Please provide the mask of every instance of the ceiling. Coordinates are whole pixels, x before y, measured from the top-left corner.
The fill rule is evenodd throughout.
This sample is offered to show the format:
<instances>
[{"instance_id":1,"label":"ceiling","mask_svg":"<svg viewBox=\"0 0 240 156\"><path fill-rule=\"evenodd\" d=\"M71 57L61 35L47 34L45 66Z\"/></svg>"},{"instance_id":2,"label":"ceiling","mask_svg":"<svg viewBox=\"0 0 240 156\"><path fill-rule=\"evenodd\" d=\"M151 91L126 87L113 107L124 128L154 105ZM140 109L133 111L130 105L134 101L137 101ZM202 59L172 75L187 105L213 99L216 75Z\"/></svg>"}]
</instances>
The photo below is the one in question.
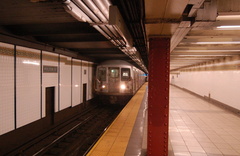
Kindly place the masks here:
<instances>
[{"instance_id":1,"label":"ceiling","mask_svg":"<svg viewBox=\"0 0 240 156\"><path fill-rule=\"evenodd\" d=\"M95 62L100 62L105 60L116 59L126 60L131 63L147 72L148 64L148 39L154 37L164 37L171 38L171 57L170 68L172 72L179 69L228 56L236 55L240 55L240 28L217 28L223 25L240 25L240 16L235 16L229 17L229 15L240 15L240 0L141 0L107 0L112 5L116 5L120 11L130 35L133 41L132 45L137 51L130 51L123 37L110 37L103 34L99 29L104 30L109 28L108 20L98 22L94 21L90 22L79 21L66 11L66 5L63 0L1 0L0 11L0 35L5 35L37 43L54 47L52 51L56 48L68 51L68 54L74 54L75 57L83 57L87 60L91 60ZM89 1L94 1L96 4L98 0L82 0L85 4ZM121 41L124 44L116 44ZM0 41L4 40L0 38Z\"/></svg>"},{"instance_id":2,"label":"ceiling","mask_svg":"<svg viewBox=\"0 0 240 156\"><path fill-rule=\"evenodd\" d=\"M146 27L147 37L171 37L170 70L175 71L187 67L196 65L227 56L240 55L240 36L239 38L240 28L230 28L226 29L222 28L218 28L218 26L231 25L240 25L240 16L231 17L227 15L240 15L240 0L164 0L145 0Z\"/></svg>"},{"instance_id":3,"label":"ceiling","mask_svg":"<svg viewBox=\"0 0 240 156\"><path fill-rule=\"evenodd\" d=\"M141 68L147 72L146 68L148 64L147 49L144 30L144 25L142 25L143 17L138 15L143 14L143 6L139 7L136 6L142 5L143 1L130 2L128 1L108 1L113 5L118 5L123 13L122 15L126 19L127 27L131 29L130 33L133 40L133 45L138 52L135 54L127 55L123 51L125 47L125 42L118 38L116 39L124 43L121 45L114 45L113 42L114 38L105 36L93 26L98 26L104 30L108 31L112 28L107 27L103 20L100 24L95 21L87 22L79 21L66 11L66 7L65 0L1 0L0 11L0 35L6 35L25 40L30 41L33 43L39 43L45 45L52 46L57 49L68 50L68 55L74 54L73 56L82 58L93 61L97 63L102 61L116 59L125 60L140 68ZM131 5L136 7L130 9L125 9L125 7L130 7ZM88 0L83 0L87 5ZM93 0L97 3L98 0ZM2 41L1 37L0 41Z\"/></svg>"}]
</instances>

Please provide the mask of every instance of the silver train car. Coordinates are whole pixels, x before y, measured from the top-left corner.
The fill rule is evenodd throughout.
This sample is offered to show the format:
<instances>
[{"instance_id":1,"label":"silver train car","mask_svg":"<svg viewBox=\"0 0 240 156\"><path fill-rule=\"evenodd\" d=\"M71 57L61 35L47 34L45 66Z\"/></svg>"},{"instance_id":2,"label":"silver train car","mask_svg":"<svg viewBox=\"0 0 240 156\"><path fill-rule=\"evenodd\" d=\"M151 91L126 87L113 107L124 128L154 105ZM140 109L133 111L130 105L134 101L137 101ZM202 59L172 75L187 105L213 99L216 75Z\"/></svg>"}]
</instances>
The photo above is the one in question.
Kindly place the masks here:
<instances>
[{"instance_id":1,"label":"silver train car","mask_svg":"<svg viewBox=\"0 0 240 156\"><path fill-rule=\"evenodd\" d=\"M98 65L96 71L96 75L95 90L96 94L100 95L100 100L104 102L104 103L117 104L124 104L135 94L138 89L142 86L146 79L145 73L127 62L122 60L113 60L109 61L106 61Z\"/></svg>"}]
</instances>

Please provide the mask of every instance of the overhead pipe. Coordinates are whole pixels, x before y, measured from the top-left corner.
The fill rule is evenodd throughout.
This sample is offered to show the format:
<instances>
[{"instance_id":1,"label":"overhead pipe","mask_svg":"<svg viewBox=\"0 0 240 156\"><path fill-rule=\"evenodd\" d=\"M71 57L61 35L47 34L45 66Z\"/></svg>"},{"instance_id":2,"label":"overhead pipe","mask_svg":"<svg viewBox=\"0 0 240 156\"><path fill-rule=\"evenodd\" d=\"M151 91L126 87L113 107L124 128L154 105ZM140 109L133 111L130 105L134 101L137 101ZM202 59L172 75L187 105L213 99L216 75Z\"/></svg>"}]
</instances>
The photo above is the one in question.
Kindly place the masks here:
<instances>
[{"instance_id":1,"label":"overhead pipe","mask_svg":"<svg viewBox=\"0 0 240 156\"><path fill-rule=\"evenodd\" d=\"M123 31L128 31L127 28L121 29L122 23L119 28L118 23L112 23L109 24L110 15L109 14L109 7L112 5L109 0L101 0L103 1L95 0L90 1L88 0L65 0L64 3L66 5L65 10L78 20L82 22L87 22L91 25L116 46L127 55L131 58L146 72L148 71L144 65L144 64L140 55L132 56L130 53L129 48L133 47L130 40L131 36L129 36L129 32L125 32ZM119 12L117 15L121 18L122 18ZM123 18L121 22L124 22Z\"/></svg>"}]
</instances>

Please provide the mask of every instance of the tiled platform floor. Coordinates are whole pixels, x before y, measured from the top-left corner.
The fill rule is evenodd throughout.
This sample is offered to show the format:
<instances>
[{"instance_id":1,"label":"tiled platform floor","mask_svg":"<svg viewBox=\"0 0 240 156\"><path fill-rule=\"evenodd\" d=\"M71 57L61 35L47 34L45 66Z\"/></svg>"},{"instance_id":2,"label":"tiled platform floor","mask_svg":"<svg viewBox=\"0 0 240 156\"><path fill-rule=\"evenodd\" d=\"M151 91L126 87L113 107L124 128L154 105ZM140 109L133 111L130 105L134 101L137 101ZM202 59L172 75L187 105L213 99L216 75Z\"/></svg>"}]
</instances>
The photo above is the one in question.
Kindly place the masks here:
<instances>
[{"instance_id":1,"label":"tiled platform floor","mask_svg":"<svg viewBox=\"0 0 240 156\"><path fill-rule=\"evenodd\" d=\"M131 137L133 127L134 127L136 119L137 121L141 120L137 117L139 110L140 106L144 104L142 102L144 98L144 97L147 87L148 83L145 83L138 91L128 103L113 122L93 147L89 153L88 152L87 156L124 156L124 154L128 146L129 140L130 139L130 142L135 142L130 138L132 137L138 140L138 141L141 141L139 137L135 137L141 134L139 134L134 133ZM129 150L128 151L132 156L134 155L135 156L135 153L139 154L140 153L141 155L141 143L139 147L138 144L140 142L131 145ZM140 124L138 125L142 125L144 124Z\"/></svg>"},{"instance_id":2,"label":"tiled platform floor","mask_svg":"<svg viewBox=\"0 0 240 156\"><path fill-rule=\"evenodd\" d=\"M171 86L170 95L170 118L169 137L173 150L175 156L240 156L240 117L233 114L227 111L217 107L199 98L181 90L175 87Z\"/></svg>"}]
</instances>

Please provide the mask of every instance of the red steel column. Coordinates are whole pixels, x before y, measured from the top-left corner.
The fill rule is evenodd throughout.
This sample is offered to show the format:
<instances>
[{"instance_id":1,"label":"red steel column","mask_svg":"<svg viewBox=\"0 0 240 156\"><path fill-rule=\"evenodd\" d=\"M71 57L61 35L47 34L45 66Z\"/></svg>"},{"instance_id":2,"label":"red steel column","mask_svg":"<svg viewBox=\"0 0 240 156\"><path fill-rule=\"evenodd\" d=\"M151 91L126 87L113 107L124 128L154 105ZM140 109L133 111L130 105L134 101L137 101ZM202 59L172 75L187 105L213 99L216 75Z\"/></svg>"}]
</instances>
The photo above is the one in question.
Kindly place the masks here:
<instances>
[{"instance_id":1,"label":"red steel column","mask_svg":"<svg viewBox=\"0 0 240 156\"><path fill-rule=\"evenodd\" d=\"M148 130L147 153L148 156L168 156L168 136L169 114L169 82L170 48L170 38L150 38L149 43L150 52L149 53L149 67L148 100Z\"/></svg>"}]
</instances>

